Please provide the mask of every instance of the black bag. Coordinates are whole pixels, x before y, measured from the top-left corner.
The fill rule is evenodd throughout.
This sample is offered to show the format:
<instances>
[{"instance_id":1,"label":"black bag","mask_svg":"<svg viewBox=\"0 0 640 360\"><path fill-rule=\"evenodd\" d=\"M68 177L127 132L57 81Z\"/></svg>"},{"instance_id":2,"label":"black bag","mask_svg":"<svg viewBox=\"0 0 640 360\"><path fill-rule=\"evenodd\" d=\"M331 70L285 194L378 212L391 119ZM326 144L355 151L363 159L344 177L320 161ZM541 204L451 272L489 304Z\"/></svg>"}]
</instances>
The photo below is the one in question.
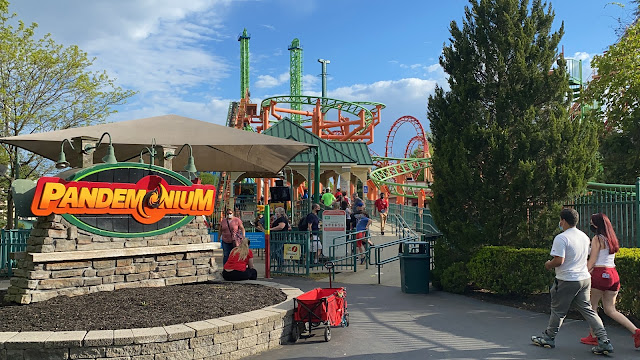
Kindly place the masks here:
<instances>
[{"instance_id":1,"label":"black bag","mask_svg":"<svg viewBox=\"0 0 640 360\"><path fill-rule=\"evenodd\" d=\"M307 216L300 218L298 225L298 230L301 231L308 231L308 229Z\"/></svg>"}]
</instances>

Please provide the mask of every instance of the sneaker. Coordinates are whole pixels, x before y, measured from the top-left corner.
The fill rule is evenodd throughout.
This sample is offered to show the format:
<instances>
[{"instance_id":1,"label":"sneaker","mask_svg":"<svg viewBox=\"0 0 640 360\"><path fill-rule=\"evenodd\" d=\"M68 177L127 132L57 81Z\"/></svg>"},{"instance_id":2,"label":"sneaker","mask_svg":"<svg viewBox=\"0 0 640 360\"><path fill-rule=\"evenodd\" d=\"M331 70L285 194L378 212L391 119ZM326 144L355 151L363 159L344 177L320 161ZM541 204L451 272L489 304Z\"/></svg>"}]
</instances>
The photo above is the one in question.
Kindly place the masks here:
<instances>
[{"instance_id":1,"label":"sneaker","mask_svg":"<svg viewBox=\"0 0 640 360\"><path fill-rule=\"evenodd\" d=\"M535 345L540 346L546 348L553 348L555 347L555 343L554 339L549 337L544 331L541 336L533 336L532 335L531 340Z\"/></svg>"},{"instance_id":2,"label":"sneaker","mask_svg":"<svg viewBox=\"0 0 640 360\"><path fill-rule=\"evenodd\" d=\"M381 231L381 235L384 235L384 231Z\"/></svg>"},{"instance_id":3,"label":"sneaker","mask_svg":"<svg viewBox=\"0 0 640 360\"><path fill-rule=\"evenodd\" d=\"M591 349L592 353L599 355L607 355L614 352L613 347L610 342L610 340L604 340L606 341L599 342L599 344Z\"/></svg>"},{"instance_id":4,"label":"sneaker","mask_svg":"<svg viewBox=\"0 0 640 360\"><path fill-rule=\"evenodd\" d=\"M360 265L364 264L365 260L365 258L361 258L360 263Z\"/></svg>"},{"instance_id":5,"label":"sneaker","mask_svg":"<svg viewBox=\"0 0 640 360\"><path fill-rule=\"evenodd\" d=\"M580 342L584 344L591 345L598 345L598 342L596 337L595 337L591 334L590 334L586 337L584 337L580 339Z\"/></svg>"},{"instance_id":6,"label":"sneaker","mask_svg":"<svg viewBox=\"0 0 640 360\"><path fill-rule=\"evenodd\" d=\"M640 347L640 329L636 329L634 334L632 336L634 341L634 345L637 349L638 348Z\"/></svg>"}]
</instances>

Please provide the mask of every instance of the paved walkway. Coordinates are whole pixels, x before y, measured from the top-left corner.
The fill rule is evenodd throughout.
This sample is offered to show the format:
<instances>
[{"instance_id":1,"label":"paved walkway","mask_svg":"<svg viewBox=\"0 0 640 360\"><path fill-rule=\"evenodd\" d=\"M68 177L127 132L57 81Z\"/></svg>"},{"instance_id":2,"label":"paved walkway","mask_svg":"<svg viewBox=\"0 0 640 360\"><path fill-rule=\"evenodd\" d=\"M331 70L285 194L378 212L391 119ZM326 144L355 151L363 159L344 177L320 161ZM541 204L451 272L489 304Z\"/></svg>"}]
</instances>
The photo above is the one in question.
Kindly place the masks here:
<instances>
[{"instance_id":1,"label":"paved walkway","mask_svg":"<svg viewBox=\"0 0 640 360\"><path fill-rule=\"evenodd\" d=\"M248 358L265 360L272 359L316 359L339 358L368 360L373 359L520 359L586 359L599 357L590 353L590 346L579 344L579 338L587 334L587 326L584 321L567 319L559 332L556 349L545 349L531 345L530 336L539 334L546 326L549 315L536 313L484 302L463 296L437 291L424 295L403 294L399 288L400 278L398 261L382 268L382 285L377 285L376 269L361 270L356 273L339 273L333 286L346 286L351 325L347 328L333 328L331 342L324 342L323 334L319 329L314 337ZM611 326L607 329L615 349L614 358L619 359L640 359L640 352L634 348L631 336L624 328ZM307 291L317 287L329 287L328 278L316 281L291 277L279 277L269 281L287 284ZM380 243L393 240L388 230L384 238L377 236L373 242ZM380 234L374 224L372 229L374 234Z\"/></svg>"}]
</instances>

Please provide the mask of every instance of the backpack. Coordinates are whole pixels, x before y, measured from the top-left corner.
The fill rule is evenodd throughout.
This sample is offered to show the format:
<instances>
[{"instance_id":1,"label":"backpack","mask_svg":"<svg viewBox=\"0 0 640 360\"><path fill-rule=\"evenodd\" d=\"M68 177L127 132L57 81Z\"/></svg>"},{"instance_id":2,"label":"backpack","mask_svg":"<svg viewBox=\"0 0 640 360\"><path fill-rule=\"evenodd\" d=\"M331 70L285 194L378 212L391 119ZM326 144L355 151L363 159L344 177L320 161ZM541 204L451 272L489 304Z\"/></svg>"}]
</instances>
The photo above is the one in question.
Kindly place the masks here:
<instances>
[{"instance_id":1,"label":"backpack","mask_svg":"<svg viewBox=\"0 0 640 360\"><path fill-rule=\"evenodd\" d=\"M298 230L301 231L308 231L308 229L307 216L303 216L299 221L298 226Z\"/></svg>"}]
</instances>

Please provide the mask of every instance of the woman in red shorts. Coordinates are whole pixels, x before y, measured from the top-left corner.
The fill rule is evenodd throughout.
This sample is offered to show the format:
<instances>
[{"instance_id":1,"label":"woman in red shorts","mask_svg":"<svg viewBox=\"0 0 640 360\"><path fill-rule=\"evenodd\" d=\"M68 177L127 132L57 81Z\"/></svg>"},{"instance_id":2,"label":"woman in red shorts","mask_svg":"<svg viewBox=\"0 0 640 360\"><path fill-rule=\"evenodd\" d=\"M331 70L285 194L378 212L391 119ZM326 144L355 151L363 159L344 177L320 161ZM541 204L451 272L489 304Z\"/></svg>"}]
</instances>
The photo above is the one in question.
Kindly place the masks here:
<instances>
[{"instance_id":1,"label":"woman in red shorts","mask_svg":"<svg viewBox=\"0 0 640 360\"><path fill-rule=\"evenodd\" d=\"M597 313L599 301L602 301L605 314L629 330L632 334L634 344L636 348L640 347L640 330L628 319L616 309L615 305L617 296L620 289L620 279L614 263L615 255L619 250L619 244L615 233L608 217L602 213L592 214L590 228L596 235L591 239L591 250L589 259L587 265L592 275L591 282L591 293L590 300L593 308ZM597 339L590 333L588 337L582 338L580 342L591 345L598 345Z\"/></svg>"}]
</instances>

